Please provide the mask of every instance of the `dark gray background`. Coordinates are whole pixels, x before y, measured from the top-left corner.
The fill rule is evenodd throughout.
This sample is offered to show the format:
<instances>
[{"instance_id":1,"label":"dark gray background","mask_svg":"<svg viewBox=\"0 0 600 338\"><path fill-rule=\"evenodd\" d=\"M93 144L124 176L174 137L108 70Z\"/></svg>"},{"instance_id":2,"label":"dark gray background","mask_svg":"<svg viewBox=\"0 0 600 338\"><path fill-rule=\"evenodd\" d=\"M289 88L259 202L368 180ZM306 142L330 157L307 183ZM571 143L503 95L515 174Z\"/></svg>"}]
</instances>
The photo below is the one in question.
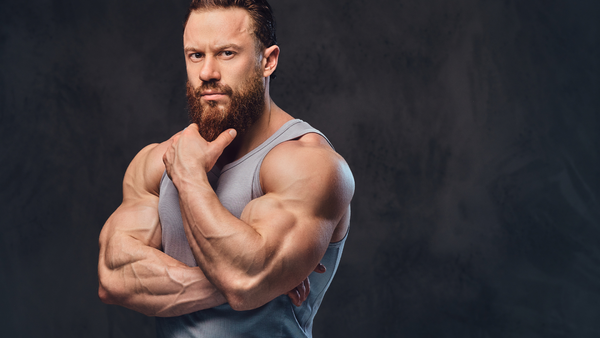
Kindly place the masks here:
<instances>
[{"instance_id":1,"label":"dark gray background","mask_svg":"<svg viewBox=\"0 0 600 338\"><path fill-rule=\"evenodd\" d=\"M352 227L341 266L315 323L314 337L600 337L600 278L599 33L600 3L596 0L557 1L553 0L303 1L273 0L282 55L272 95L281 108L323 130L350 164L356 179ZM144 1L2 0L0 7L0 337L154 337L153 320L121 308L102 304L97 298L97 237L104 222L121 201L121 178L130 160L146 144L163 141L187 124L184 93L185 70L181 47L181 24L187 0Z\"/></svg>"}]
</instances>

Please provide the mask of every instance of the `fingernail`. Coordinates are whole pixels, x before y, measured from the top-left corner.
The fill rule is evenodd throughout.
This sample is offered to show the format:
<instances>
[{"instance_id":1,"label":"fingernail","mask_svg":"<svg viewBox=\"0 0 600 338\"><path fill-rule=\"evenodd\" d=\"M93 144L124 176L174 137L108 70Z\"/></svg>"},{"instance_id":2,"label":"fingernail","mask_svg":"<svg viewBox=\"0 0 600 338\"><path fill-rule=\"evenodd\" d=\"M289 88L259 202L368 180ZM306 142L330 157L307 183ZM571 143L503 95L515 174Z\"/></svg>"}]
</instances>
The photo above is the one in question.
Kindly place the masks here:
<instances>
[{"instance_id":1,"label":"fingernail","mask_svg":"<svg viewBox=\"0 0 600 338\"><path fill-rule=\"evenodd\" d=\"M230 135L233 137L235 137L237 133L236 130L233 129L229 131Z\"/></svg>"}]
</instances>

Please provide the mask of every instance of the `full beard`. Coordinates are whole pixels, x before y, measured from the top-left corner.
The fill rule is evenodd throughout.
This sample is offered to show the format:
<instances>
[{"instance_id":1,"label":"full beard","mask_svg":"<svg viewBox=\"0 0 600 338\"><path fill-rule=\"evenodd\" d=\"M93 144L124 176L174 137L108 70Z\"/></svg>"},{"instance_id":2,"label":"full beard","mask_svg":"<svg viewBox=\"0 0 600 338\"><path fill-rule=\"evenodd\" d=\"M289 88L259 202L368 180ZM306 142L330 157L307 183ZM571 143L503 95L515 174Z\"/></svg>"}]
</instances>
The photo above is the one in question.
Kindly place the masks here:
<instances>
[{"instance_id":1,"label":"full beard","mask_svg":"<svg viewBox=\"0 0 600 338\"><path fill-rule=\"evenodd\" d=\"M265 89L262 82L261 74L256 72L246 81L242 85L239 91L233 91L230 86L218 83L217 81L205 82L199 88L195 89L187 81L187 96L190 122L198 124L200 133L203 138L210 142L217 138L222 132L230 128L235 129L238 133L243 133L261 117L265 107ZM216 101L206 101L204 104L201 100L201 92L208 89L212 89L225 94L230 97L230 103L224 107L219 107Z\"/></svg>"}]
</instances>

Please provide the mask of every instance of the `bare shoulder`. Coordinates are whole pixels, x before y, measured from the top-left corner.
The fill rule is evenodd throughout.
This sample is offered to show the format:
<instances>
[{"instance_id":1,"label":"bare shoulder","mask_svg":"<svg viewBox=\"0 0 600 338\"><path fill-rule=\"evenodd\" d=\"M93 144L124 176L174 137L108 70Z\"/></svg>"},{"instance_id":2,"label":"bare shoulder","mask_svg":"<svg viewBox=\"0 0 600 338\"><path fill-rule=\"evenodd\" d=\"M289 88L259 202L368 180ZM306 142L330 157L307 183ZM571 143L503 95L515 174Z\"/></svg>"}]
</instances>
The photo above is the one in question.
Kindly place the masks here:
<instances>
[{"instance_id":1,"label":"bare shoulder","mask_svg":"<svg viewBox=\"0 0 600 338\"><path fill-rule=\"evenodd\" d=\"M165 169L164 164L162 159L165 152L172 141L172 138L164 142L151 144L141 149L131 162L126 171L123 183L124 198L131 197L138 197L142 194L152 194L158 197L160 181Z\"/></svg>"},{"instance_id":2,"label":"bare shoulder","mask_svg":"<svg viewBox=\"0 0 600 338\"><path fill-rule=\"evenodd\" d=\"M338 216L346 210L354 193L354 179L350 169L343 157L333 150L329 144L321 135L310 133L297 139L282 143L275 147L264 159L260 174L263 191L267 193L287 194L296 198L309 201L313 201L317 204L325 206L327 210L331 211Z\"/></svg>"}]
</instances>

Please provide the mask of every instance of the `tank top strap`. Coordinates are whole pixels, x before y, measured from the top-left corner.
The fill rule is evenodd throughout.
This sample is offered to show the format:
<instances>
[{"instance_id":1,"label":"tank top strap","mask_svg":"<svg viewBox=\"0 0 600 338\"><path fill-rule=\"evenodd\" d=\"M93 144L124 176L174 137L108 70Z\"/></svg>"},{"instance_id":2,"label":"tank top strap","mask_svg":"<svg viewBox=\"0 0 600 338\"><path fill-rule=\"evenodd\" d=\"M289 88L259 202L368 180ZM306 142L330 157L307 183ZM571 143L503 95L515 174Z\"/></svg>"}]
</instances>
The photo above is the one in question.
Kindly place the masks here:
<instances>
[{"instance_id":1,"label":"tank top strap","mask_svg":"<svg viewBox=\"0 0 600 338\"><path fill-rule=\"evenodd\" d=\"M252 182L252 199L260 197L264 195L260 181L260 170L265 157L270 151L278 145L284 142L296 139L309 133L314 133L323 137L333 149L333 146L326 136L318 130L314 128L307 123L299 119L295 119L287 122L275 133L257 149L257 157L256 155L257 162L254 170Z\"/></svg>"}]
</instances>

